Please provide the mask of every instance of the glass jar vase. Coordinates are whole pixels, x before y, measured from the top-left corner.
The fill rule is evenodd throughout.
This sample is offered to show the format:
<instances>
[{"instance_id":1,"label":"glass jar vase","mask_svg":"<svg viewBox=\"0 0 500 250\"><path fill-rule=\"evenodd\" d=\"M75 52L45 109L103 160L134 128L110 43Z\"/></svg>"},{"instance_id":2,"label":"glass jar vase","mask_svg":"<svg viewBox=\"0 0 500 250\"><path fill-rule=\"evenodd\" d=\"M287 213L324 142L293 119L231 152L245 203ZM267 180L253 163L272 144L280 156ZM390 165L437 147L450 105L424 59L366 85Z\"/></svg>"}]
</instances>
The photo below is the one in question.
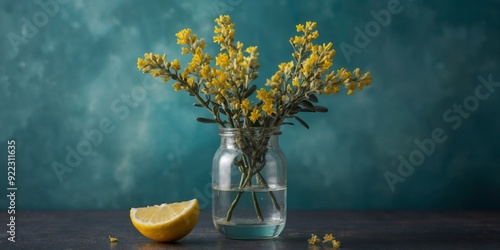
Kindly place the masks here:
<instances>
[{"instance_id":1,"label":"glass jar vase","mask_svg":"<svg viewBox=\"0 0 500 250\"><path fill-rule=\"evenodd\" d=\"M279 128L267 128L263 129L257 128L220 128L221 143L213 159L212 182L212 209L213 223L220 233L229 238L238 239L262 239L276 237L282 232L286 221L286 161L283 153L279 146L278 138L281 133Z\"/></svg>"}]
</instances>

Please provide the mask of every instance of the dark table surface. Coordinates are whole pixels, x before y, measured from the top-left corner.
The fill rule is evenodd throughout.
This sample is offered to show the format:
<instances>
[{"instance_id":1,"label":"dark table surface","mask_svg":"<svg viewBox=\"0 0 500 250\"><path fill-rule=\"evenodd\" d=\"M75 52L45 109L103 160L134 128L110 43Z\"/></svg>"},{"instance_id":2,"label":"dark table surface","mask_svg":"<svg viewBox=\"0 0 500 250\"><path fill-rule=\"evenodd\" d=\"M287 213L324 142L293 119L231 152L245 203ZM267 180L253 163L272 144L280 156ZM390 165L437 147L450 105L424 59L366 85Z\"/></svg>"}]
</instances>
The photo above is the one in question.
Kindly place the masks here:
<instances>
[{"instance_id":1,"label":"dark table surface","mask_svg":"<svg viewBox=\"0 0 500 250\"><path fill-rule=\"evenodd\" d=\"M220 235L212 225L210 211L202 211L197 226L190 234L176 243L164 244L154 242L142 236L131 224L128 211L18 211L16 215L16 231L15 244L7 240L7 230L8 216L5 212L0 214L0 218L4 228L0 233L0 249L139 249L143 250L162 249L318 249L330 249L327 244L320 246L309 246L307 240L313 232L321 237L327 233L333 233L342 243L341 249L500 249L500 211L319 211L289 211L285 229L279 237L267 240L231 240ZM118 242L110 243L108 236L118 237Z\"/></svg>"}]
</instances>

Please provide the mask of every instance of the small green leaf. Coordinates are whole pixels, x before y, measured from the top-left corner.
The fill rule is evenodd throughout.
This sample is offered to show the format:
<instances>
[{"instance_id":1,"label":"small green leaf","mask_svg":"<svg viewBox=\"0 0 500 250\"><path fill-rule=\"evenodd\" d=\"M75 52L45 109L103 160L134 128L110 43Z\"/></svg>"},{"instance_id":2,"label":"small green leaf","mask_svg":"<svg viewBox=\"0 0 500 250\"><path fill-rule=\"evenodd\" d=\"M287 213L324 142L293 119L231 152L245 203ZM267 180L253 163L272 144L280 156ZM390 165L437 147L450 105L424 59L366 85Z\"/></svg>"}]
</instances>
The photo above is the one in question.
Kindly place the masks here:
<instances>
[{"instance_id":1,"label":"small green leaf","mask_svg":"<svg viewBox=\"0 0 500 250\"><path fill-rule=\"evenodd\" d=\"M303 120L297 116L294 116L294 118L306 128L309 129L309 125Z\"/></svg>"},{"instance_id":2,"label":"small green leaf","mask_svg":"<svg viewBox=\"0 0 500 250\"><path fill-rule=\"evenodd\" d=\"M327 108L323 106L315 106L314 108L316 112L320 112L325 113L323 112L328 112L328 108Z\"/></svg>"},{"instance_id":3,"label":"small green leaf","mask_svg":"<svg viewBox=\"0 0 500 250\"><path fill-rule=\"evenodd\" d=\"M257 87L258 86L254 85L250 87L245 93L243 97L246 98L247 98L252 95L255 91Z\"/></svg>"},{"instance_id":4,"label":"small green leaf","mask_svg":"<svg viewBox=\"0 0 500 250\"><path fill-rule=\"evenodd\" d=\"M316 103L318 102L318 97L317 99L316 95L312 94L309 96L309 99L311 102Z\"/></svg>"},{"instance_id":5,"label":"small green leaf","mask_svg":"<svg viewBox=\"0 0 500 250\"><path fill-rule=\"evenodd\" d=\"M203 107L203 105L199 103L194 103L193 106L198 107Z\"/></svg>"},{"instance_id":6,"label":"small green leaf","mask_svg":"<svg viewBox=\"0 0 500 250\"><path fill-rule=\"evenodd\" d=\"M290 122L283 122L282 125L294 125L294 123Z\"/></svg>"},{"instance_id":7,"label":"small green leaf","mask_svg":"<svg viewBox=\"0 0 500 250\"><path fill-rule=\"evenodd\" d=\"M305 108L302 108L297 111L299 112L315 112L315 110L313 110Z\"/></svg>"},{"instance_id":8,"label":"small green leaf","mask_svg":"<svg viewBox=\"0 0 500 250\"><path fill-rule=\"evenodd\" d=\"M217 123L217 121L213 119L204 118L200 117L199 117L195 119L198 120L196 121L203 123Z\"/></svg>"},{"instance_id":9,"label":"small green leaf","mask_svg":"<svg viewBox=\"0 0 500 250\"><path fill-rule=\"evenodd\" d=\"M305 106L303 107L312 111L315 111L314 106L312 103L306 100L302 100L304 101L301 101L301 105Z\"/></svg>"}]
</instances>

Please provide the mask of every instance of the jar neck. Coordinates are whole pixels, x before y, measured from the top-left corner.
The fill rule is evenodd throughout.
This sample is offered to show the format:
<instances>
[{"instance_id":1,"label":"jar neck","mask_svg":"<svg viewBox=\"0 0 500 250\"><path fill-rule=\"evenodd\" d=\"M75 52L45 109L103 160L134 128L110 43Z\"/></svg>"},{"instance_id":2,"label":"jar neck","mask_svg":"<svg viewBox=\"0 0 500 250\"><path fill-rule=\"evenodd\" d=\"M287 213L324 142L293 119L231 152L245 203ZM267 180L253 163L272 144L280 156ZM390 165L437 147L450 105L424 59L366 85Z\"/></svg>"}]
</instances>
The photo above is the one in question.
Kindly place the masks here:
<instances>
[{"instance_id":1,"label":"jar neck","mask_svg":"<svg viewBox=\"0 0 500 250\"><path fill-rule=\"evenodd\" d=\"M269 147L279 147L278 138L281 134L280 127L264 128L225 128L221 127L219 130L219 134L221 137L221 146L234 146L238 147L237 144L243 140L248 142L252 141L259 144L264 142Z\"/></svg>"}]
</instances>

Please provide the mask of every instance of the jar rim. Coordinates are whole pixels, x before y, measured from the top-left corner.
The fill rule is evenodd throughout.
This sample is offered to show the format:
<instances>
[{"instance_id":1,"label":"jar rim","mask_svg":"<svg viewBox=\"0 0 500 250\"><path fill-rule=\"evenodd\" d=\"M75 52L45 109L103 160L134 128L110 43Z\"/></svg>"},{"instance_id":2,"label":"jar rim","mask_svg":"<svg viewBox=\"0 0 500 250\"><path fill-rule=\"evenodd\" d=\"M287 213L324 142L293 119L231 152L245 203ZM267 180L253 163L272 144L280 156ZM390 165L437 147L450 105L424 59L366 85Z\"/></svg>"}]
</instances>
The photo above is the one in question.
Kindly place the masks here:
<instances>
[{"instance_id":1,"label":"jar rim","mask_svg":"<svg viewBox=\"0 0 500 250\"><path fill-rule=\"evenodd\" d=\"M239 128L235 128L219 127L219 135L222 136L245 136L266 135L271 136L276 135L281 135L281 132L280 127L253 127Z\"/></svg>"}]
</instances>

